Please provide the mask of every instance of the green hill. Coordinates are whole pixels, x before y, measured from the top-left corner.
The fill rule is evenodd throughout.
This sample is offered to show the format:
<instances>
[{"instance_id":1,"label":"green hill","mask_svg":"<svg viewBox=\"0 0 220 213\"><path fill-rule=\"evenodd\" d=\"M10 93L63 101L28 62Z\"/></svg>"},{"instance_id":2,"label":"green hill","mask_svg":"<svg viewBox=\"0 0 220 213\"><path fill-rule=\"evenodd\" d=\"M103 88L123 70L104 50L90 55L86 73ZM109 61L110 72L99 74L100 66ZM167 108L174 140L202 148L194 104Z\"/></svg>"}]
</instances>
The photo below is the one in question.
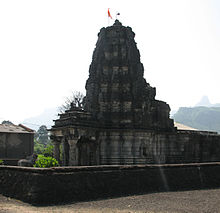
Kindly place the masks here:
<instances>
[{"instance_id":1,"label":"green hill","mask_svg":"<svg viewBox=\"0 0 220 213\"><path fill-rule=\"evenodd\" d=\"M186 107L181 107L173 116L174 121L200 130L212 131L216 131L220 133L220 107L194 107L190 108Z\"/></svg>"}]
</instances>

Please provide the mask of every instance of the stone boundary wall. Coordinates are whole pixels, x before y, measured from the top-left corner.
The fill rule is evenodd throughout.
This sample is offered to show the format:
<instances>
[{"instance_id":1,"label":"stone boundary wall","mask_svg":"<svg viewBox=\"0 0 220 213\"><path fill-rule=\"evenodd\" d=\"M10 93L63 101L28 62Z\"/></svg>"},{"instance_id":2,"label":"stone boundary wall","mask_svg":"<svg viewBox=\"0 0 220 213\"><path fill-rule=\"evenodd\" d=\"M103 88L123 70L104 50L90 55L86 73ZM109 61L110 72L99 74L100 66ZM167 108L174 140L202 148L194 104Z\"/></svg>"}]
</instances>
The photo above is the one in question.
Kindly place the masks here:
<instances>
[{"instance_id":1,"label":"stone boundary wall","mask_svg":"<svg viewBox=\"0 0 220 213\"><path fill-rule=\"evenodd\" d=\"M165 191L172 191L193 189L215 188L220 187L220 163L201 163L199 164L183 164L149 165L137 165L115 166L62 167L42 169L40 168L30 168L11 166L0 166L0 192L4 195L16 198L30 203L39 204L49 204L73 201L82 201L94 199L145 193Z\"/></svg>"}]
</instances>

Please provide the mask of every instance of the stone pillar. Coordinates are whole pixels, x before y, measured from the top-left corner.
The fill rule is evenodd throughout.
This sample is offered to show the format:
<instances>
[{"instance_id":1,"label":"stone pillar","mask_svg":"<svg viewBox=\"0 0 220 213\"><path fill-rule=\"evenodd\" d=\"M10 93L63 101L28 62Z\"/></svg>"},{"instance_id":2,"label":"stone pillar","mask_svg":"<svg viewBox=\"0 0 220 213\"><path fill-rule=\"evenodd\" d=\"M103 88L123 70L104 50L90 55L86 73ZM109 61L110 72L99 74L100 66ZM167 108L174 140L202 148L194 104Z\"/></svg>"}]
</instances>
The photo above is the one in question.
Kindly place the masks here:
<instances>
[{"instance_id":1,"label":"stone pillar","mask_svg":"<svg viewBox=\"0 0 220 213\"><path fill-rule=\"evenodd\" d=\"M75 166L79 165L78 158L78 149L76 145L78 140L78 138L74 139L70 139L68 140L69 148L69 166Z\"/></svg>"},{"instance_id":2,"label":"stone pillar","mask_svg":"<svg viewBox=\"0 0 220 213\"><path fill-rule=\"evenodd\" d=\"M60 142L58 141L53 141L54 147L54 157L60 164Z\"/></svg>"},{"instance_id":3,"label":"stone pillar","mask_svg":"<svg viewBox=\"0 0 220 213\"><path fill-rule=\"evenodd\" d=\"M69 164L69 147L68 140L64 137L62 140L62 147L63 155L62 158L63 156L62 162L63 160L62 165L64 166L68 166Z\"/></svg>"}]
</instances>

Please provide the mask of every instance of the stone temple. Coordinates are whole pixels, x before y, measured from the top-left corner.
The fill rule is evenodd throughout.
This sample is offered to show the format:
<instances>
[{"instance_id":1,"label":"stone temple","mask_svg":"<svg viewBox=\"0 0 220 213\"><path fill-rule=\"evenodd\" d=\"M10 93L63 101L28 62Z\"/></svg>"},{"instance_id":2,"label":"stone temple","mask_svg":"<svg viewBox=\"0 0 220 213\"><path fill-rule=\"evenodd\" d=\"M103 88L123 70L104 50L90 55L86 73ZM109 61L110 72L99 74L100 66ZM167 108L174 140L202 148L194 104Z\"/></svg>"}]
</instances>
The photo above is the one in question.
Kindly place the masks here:
<instances>
[{"instance_id":1,"label":"stone temple","mask_svg":"<svg viewBox=\"0 0 220 213\"><path fill-rule=\"evenodd\" d=\"M169 118L170 107L167 103L155 99L156 89L149 84L143 77L144 71L144 67L140 60L140 54L134 39L135 35L131 28L123 26L117 19L113 26L102 28L99 33L91 64L89 70L89 77L86 83L86 95L83 109L78 108L72 104L71 108L64 113L59 115L59 119L55 120L55 124L51 129L51 138L54 144L54 155L64 166L83 165L109 165L159 163L183 163L220 161L220 135L214 132L197 131L189 130L177 130L174 126L173 120Z\"/></svg>"}]
</instances>

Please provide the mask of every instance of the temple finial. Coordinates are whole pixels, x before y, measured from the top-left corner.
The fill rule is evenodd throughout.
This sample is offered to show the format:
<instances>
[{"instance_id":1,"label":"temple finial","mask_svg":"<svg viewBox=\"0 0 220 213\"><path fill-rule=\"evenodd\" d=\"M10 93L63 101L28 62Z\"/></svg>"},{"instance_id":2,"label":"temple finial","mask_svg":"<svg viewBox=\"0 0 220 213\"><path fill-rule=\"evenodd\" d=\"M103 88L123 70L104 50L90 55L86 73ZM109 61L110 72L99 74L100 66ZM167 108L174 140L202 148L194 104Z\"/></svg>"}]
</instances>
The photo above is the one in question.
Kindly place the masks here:
<instances>
[{"instance_id":1,"label":"temple finial","mask_svg":"<svg viewBox=\"0 0 220 213\"><path fill-rule=\"evenodd\" d=\"M115 26L122 26L122 23L117 19L116 19L114 24L112 25Z\"/></svg>"}]
</instances>

